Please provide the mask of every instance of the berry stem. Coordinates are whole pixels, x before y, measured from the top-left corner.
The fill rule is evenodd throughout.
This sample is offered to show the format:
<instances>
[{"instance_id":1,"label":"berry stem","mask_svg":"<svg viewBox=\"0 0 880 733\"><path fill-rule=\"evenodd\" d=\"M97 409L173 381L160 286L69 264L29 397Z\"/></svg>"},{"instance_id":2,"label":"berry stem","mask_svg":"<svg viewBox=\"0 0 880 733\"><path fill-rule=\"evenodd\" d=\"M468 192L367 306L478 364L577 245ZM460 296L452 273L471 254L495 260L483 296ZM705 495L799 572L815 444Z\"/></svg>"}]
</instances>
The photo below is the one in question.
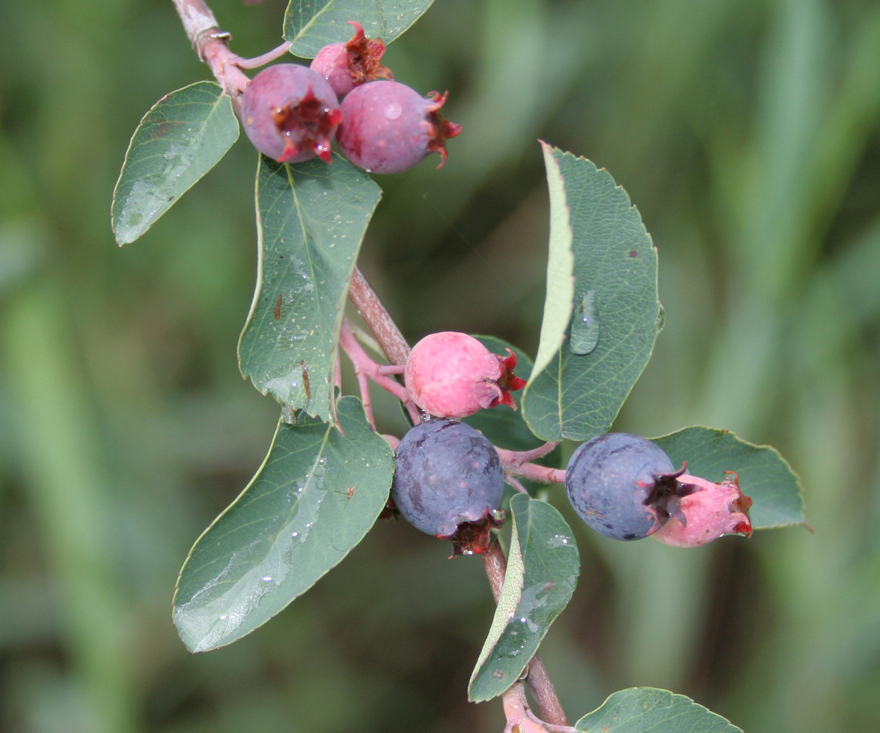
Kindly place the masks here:
<instances>
[{"instance_id":1,"label":"berry stem","mask_svg":"<svg viewBox=\"0 0 880 733\"><path fill-rule=\"evenodd\" d=\"M544 720L553 726L568 726L568 721L556 694L555 689L540 656L536 653L529 663L526 680L531 690L539 711ZM497 541L491 541L490 545L482 555L484 566L496 604L500 598L507 567L506 557ZM508 690L504 697L505 713L508 714L507 699ZM557 727L557 731L566 731ZM508 715L508 726L511 719ZM524 710L529 710L526 704Z\"/></svg>"},{"instance_id":2,"label":"berry stem","mask_svg":"<svg viewBox=\"0 0 880 733\"><path fill-rule=\"evenodd\" d=\"M289 51L291 44L290 42L285 42L274 49L266 53L256 57L248 59L238 57L235 65L242 69L252 69L261 67L287 54Z\"/></svg>"},{"instance_id":3,"label":"berry stem","mask_svg":"<svg viewBox=\"0 0 880 733\"><path fill-rule=\"evenodd\" d=\"M555 442L548 442L538 448L523 452L516 452L495 447L507 476L518 476L542 483L565 483L565 471L561 469L556 469L532 463L530 461L548 454L559 444Z\"/></svg>"},{"instance_id":4,"label":"berry stem","mask_svg":"<svg viewBox=\"0 0 880 733\"><path fill-rule=\"evenodd\" d=\"M345 352L352 364L359 383L361 395L371 425L375 431L375 425L372 419L371 403L367 378L371 379L378 385L403 402L413 418L414 422L418 422L418 413L415 407L411 402L405 387L389 377L380 373L380 365L368 355L353 334L347 322L343 322L340 334L340 345Z\"/></svg>"}]
</instances>

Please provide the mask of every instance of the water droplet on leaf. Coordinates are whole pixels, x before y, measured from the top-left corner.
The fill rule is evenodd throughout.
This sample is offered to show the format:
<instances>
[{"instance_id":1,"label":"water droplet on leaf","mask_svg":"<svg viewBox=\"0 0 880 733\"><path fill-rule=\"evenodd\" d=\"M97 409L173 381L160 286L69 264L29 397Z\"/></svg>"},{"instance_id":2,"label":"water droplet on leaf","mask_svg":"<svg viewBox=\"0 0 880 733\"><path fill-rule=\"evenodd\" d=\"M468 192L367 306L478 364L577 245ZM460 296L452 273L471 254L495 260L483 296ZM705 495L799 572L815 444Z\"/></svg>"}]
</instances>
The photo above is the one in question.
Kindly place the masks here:
<instances>
[{"instance_id":1,"label":"water droplet on leaf","mask_svg":"<svg viewBox=\"0 0 880 733\"><path fill-rule=\"evenodd\" d=\"M596 290L590 290L585 293L575 302L574 313L572 318L569 343L572 353L580 355L590 354L596 347L599 341L600 327L596 304Z\"/></svg>"},{"instance_id":2,"label":"water droplet on leaf","mask_svg":"<svg viewBox=\"0 0 880 733\"><path fill-rule=\"evenodd\" d=\"M659 307L656 323L656 331L658 334L663 331L666 323L666 313L664 308L661 303Z\"/></svg>"}]
</instances>

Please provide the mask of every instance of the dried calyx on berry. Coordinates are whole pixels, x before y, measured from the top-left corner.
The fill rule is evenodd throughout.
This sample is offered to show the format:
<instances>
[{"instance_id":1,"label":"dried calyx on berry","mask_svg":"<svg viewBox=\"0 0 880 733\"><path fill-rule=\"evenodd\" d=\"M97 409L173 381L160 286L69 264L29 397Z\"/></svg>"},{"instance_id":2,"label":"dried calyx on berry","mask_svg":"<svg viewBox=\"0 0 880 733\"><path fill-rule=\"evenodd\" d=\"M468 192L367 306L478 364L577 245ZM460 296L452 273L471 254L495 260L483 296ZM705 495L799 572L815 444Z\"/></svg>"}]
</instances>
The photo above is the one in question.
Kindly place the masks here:
<instances>
[{"instance_id":1,"label":"dried calyx on berry","mask_svg":"<svg viewBox=\"0 0 880 733\"><path fill-rule=\"evenodd\" d=\"M413 347L405 367L404 376L408 393L415 404L428 413L438 417L461 418L500 404L516 408L511 392L524 388L526 382L512 373L517 363L517 356L509 350L506 357L491 353L477 338L458 332L441 332L427 335Z\"/></svg>"},{"instance_id":2,"label":"dried calyx on berry","mask_svg":"<svg viewBox=\"0 0 880 733\"><path fill-rule=\"evenodd\" d=\"M377 79L394 79L391 71L380 63L386 47L381 38L366 38L362 24L353 21L346 21L356 30L354 35L348 42L331 44L321 49L310 64L310 68L323 76L339 97L343 97L355 87Z\"/></svg>"},{"instance_id":3,"label":"dried calyx on berry","mask_svg":"<svg viewBox=\"0 0 880 733\"><path fill-rule=\"evenodd\" d=\"M461 133L461 126L444 119L440 113L448 94L431 93L425 98L409 87L396 81L373 81L354 88L342 101L343 121L338 132L337 139L344 153L352 163L370 172L379 173L399 173L414 166L432 152L441 155L440 169L447 157L445 141Z\"/></svg>"},{"instance_id":4,"label":"dried calyx on berry","mask_svg":"<svg viewBox=\"0 0 880 733\"><path fill-rule=\"evenodd\" d=\"M327 80L307 67L296 64L280 64L266 68L256 75L245 91L242 100L242 121L246 134L258 151L280 163L298 163L317 156L329 164L332 159L331 142L342 119L338 101Z\"/></svg>"},{"instance_id":5,"label":"dried calyx on berry","mask_svg":"<svg viewBox=\"0 0 880 733\"><path fill-rule=\"evenodd\" d=\"M725 471L726 479L716 483L694 476L685 474L678 476L678 482L684 487L688 487L692 490L680 498L680 513L672 516L666 524L653 535L658 541L676 547L698 547L713 541L724 535L734 534L751 537L753 527L748 513L753 501L741 491L737 474L731 471Z\"/></svg>"}]
</instances>

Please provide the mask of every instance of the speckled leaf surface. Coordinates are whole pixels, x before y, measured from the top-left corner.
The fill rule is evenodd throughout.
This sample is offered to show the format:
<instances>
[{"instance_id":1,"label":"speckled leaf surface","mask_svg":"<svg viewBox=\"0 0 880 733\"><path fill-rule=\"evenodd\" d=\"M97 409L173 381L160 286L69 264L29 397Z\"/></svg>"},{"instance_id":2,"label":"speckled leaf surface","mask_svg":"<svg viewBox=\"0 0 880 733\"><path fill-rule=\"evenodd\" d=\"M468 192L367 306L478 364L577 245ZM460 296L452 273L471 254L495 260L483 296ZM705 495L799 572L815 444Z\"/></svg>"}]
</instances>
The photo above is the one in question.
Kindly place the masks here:
<instances>
[{"instance_id":1,"label":"speckled leaf surface","mask_svg":"<svg viewBox=\"0 0 880 733\"><path fill-rule=\"evenodd\" d=\"M387 44L401 35L429 8L434 0L291 0L285 13L283 37L291 43L291 53L303 58L313 58L323 47L332 43L346 41L352 37L353 31L346 21L356 21L362 25L368 38L379 37Z\"/></svg>"},{"instance_id":2,"label":"speckled leaf surface","mask_svg":"<svg viewBox=\"0 0 880 733\"><path fill-rule=\"evenodd\" d=\"M585 440L607 431L649 359L656 339L660 307L657 288L657 255L652 241L625 191L617 185L609 173L586 160L545 145L550 154L547 180L551 182L551 242L544 318L535 369L522 399L523 414L532 431L543 439L556 441L566 438ZM567 217L571 232L570 250L574 261L574 287L565 265L564 241L563 224ZM559 293L570 293L563 305ZM575 331L574 349L570 336L573 327ZM557 168L562 191L558 191ZM554 354L546 358L552 345Z\"/></svg>"},{"instance_id":3,"label":"speckled leaf surface","mask_svg":"<svg viewBox=\"0 0 880 733\"><path fill-rule=\"evenodd\" d=\"M519 494L510 499L510 509L513 525L507 571L502 591L490 631L471 678L469 689L469 699L476 702L488 700L505 692L518 678L536 651L550 626L569 601L576 585L580 567L578 550L570 528L556 509L547 503Z\"/></svg>"},{"instance_id":4,"label":"speckled leaf surface","mask_svg":"<svg viewBox=\"0 0 880 733\"><path fill-rule=\"evenodd\" d=\"M239 136L239 125L232 108L231 100L216 83L202 81L168 94L153 106L141 121L131 140L114 193L112 208L112 225L118 244L127 244L140 237L191 187L220 161Z\"/></svg>"},{"instance_id":5,"label":"speckled leaf surface","mask_svg":"<svg viewBox=\"0 0 880 733\"><path fill-rule=\"evenodd\" d=\"M335 369L338 340L348 288L364 233L382 192L366 174L337 155L329 166L317 158L297 165L279 164L261 155L257 178L258 279L252 307L238 346L241 371L263 393L271 394L280 404L332 422L334 416L332 377Z\"/></svg>"},{"instance_id":6,"label":"speckled leaf surface","mask_svg":"<svg viewBox=\"0 0 880 733\"><path fill-rule=\"evenodd\" d=\"M664 690L645 687L627 689L614 693L596 710L577 721L575 728L586 733L742 733L741 729L687 697Z\"/></svg>"},{"instance_id":7,"label":"speckled leaf surface","mask_svg":"<svg viewBox=\"0 0 880 733\"><path fill-rule=\"evenodd\" d=\"M754 529L770 528L803 523L805 519L802 491L799 480L785 460L772 447L754 445L742 440L731 432L695 426L652 440L665 451L677 468L687 462L687 473L715 482L725 479L724 470L737 472L741 490L754 501L749 514Z\"/></svg>"},{"instance_id":8,"label":"speckled leaf surface","mask_svg":"<svg viewBox=\"0 0 880 733\"><path fill-rule=\"evenodd\" d=\"M234 503L224 511L195 543L181 572L174 601L174 621L182 639L191 652L207 651L230 643L263 624L309 588L348 553L368 532L387 502L394 465L392 451L385 440L370 429L358 398L346 397L339 401L338 413L344 434L335 427L304 415L296 425L280 422L270 452L256 476Z\"/></svg>"}]
</instances>

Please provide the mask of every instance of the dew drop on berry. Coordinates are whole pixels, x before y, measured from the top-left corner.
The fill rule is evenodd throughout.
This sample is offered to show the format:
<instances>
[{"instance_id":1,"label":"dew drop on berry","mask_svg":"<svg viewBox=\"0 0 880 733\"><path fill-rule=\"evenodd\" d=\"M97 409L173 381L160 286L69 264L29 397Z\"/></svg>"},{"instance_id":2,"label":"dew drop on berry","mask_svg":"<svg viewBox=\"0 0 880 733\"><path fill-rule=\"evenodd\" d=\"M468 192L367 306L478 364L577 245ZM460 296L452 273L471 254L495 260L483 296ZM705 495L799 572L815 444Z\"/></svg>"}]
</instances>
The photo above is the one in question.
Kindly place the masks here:
<instances>
[{"instance_id":1,"label":"dew drop on berry","mask_svg":"<svg viewBox=\"0 0 880 733\"><path fill-rule=\"evenodd\" d=\"M392 120L396 120L401 116L402 112L402 108L400 104L396 102L387 104L383 111L385 118Z\"/></svg>"}]
</instances>

